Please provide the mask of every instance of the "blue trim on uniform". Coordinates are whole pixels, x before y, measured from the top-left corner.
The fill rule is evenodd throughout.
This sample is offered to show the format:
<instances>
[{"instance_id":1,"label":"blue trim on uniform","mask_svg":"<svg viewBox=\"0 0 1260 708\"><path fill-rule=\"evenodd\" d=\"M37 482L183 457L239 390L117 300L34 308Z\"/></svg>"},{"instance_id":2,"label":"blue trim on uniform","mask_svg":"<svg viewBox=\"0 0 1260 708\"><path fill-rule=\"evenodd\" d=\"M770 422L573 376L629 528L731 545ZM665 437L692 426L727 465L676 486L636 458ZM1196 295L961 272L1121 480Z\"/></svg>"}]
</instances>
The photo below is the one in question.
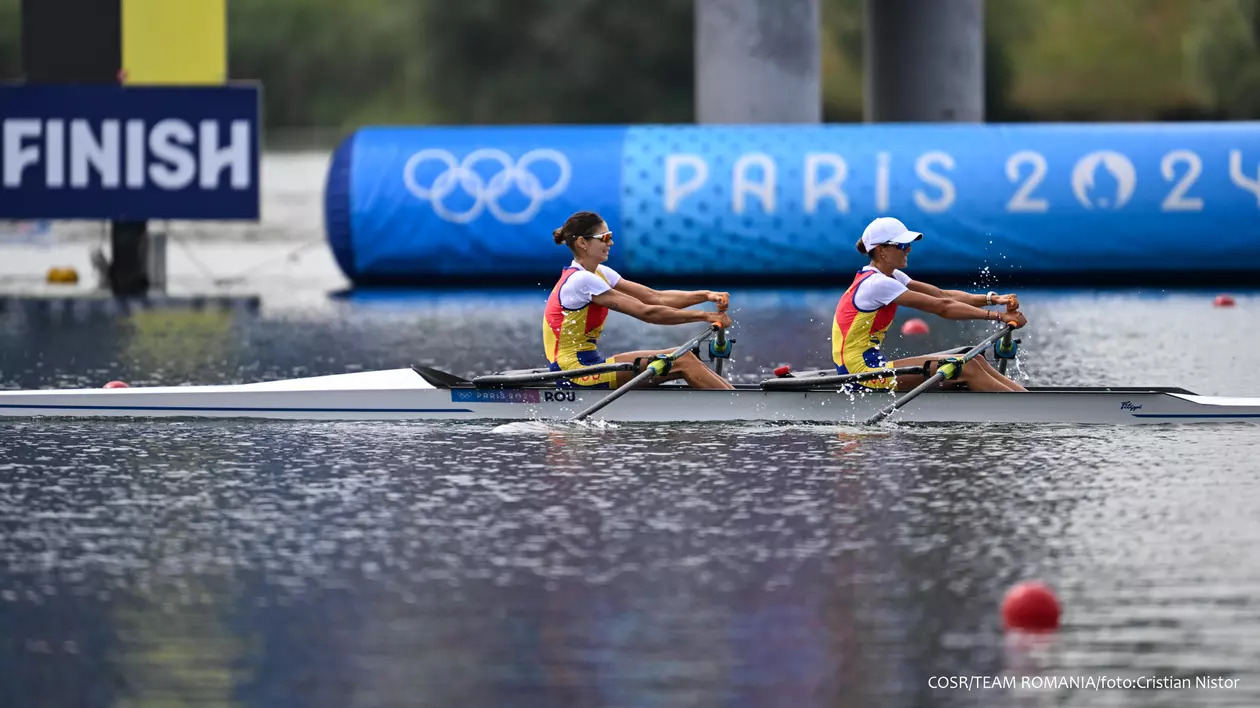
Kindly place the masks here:
<instances>
[{"instance_id":1,"label":"blue trim on uniform","mask_svg":"<svg viewBox=\"0 0 1260 708\"><path fill-rule=\"evenodd\" d=\"M581 366L592 366L605 363L606 359L596 351L590 350L576 351L576 359ZM604 383L593 385L581 385L573 383L570 379L560 379L556 381L557 388L588 390L606 390L611 388L610 384ZM557 362L552 362L549 366L550 371L559 371L563 370Z\"/></svg>"},{"instance_id":2,"label":"blue trim on uniform","mask_svg":"<svg viewBox=\"0 0 1260 708\"><path fill-rule=\"evenodd\" d=\"M838 390L842 392L854 393L860 391L876 393L882 393L888 391L888 389L870 387L861 382L850 382L841 385ZM846 367L842 365L836 365L837 374L845 375L850 374Z\"/></svg>"},{"instance_id":3,"label":"blue trim on uniform","mask_svg":"<svg viewBox=\"0 0 1260 708\"><path fill-rule=\"evenodd\" d=\"M889 363L883 358L881 349L872 346L863 352L863 361L869 368L874 369L885 368ZM853 373L848 371L846 366L842 365L836 365L838 374L846 374Z\"/></svg>"},{"instance_id":4,"label":"blue trim on uniform","mask_svg":"<svg viewBox=\"0 0 1260 708\"><path fill-rule=\"evenodd\" d=\"M864 351L862 355L864 363L869 367L873 369L885 368L887 363L883 357L880 349L876 347L871 347Z\"/></svg>"}]
</instances>

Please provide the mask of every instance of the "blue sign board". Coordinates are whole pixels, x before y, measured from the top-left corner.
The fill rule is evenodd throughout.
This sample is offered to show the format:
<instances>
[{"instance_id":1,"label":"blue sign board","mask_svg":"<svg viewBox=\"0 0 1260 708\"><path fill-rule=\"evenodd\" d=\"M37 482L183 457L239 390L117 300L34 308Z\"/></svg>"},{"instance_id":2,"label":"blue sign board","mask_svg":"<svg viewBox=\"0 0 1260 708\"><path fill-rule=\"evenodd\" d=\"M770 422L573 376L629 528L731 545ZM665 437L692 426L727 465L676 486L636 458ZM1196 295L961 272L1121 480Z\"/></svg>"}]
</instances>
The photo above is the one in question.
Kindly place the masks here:
<instances>
[{"instance_id":1,"label":"blue sign board","mask_svg":"<svg viewBox=\"0 0 1260 708\"><path fill-rule=\"evenodd\" d=\"M135 87L108 85L0 85L0 219L79 219L144 220L150 219L257 220L260 215L259 163L260 151L260 92L255 85L189 87Z\"/></svg>"},{"instance_id":2,"label":"blue sign board","mask_svg":"<svg viewBox=\"0 0 1260 708\"><path fill-rule=\"evenodd\" d=\"M985 267L1046 272L1260 268L1260 124L1174 124L1170 125L882 125L798 127L685 127L630 129L621 161L628 176L620 213L631 245L626 256L632 271L660 273L823 273L855 270L863 260L854 247L866 224L878 216L895 216L926 237L915 245L912 265L921 271L979 274Z\"/></svg>"},{"instance_id":3,"label":"blue sign board","mask_svg":"<svg viewBox=\"0 0 1260 708\"><path fill-rule=\"evenodd\" d=\"M569 258L550 235L574 210L598 211L616 235L610 265L634 277L719 275L848 277L865 262L854 247L867 222L881 215L894 216L927 236L913 248L912 273L982 274L994 271L1056 274L1260 272L1260 122L1153 124L638 126L365 129L353 135L334 157L327 196L329 238L345 272L359 283L384 278L422 283L431 276L534 277L549 284Z\"/></svg>"}]
</instances>

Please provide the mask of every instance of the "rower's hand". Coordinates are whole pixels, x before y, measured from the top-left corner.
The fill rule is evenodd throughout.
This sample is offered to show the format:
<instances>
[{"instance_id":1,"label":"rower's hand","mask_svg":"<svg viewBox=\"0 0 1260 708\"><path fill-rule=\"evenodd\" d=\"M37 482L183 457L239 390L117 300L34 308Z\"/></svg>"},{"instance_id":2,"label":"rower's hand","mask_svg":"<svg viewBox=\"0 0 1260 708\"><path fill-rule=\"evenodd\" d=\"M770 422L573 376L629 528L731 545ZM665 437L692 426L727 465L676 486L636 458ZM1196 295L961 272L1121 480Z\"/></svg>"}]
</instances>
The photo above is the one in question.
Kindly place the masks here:
<instances>
[{"instance_id":1,"label":"rower's hand","mask_svg":"<svg viewBox=\"0 0 1260 708\"><path fill-rule=\"evenodd\" d=\"M724 311L728 309L729 305L729 293L717 291L706 291L706 299L707 301L716 303L719 311Z\"/></svg>"},{"instance_id":2,"label":"rower's hand","mask_svg":"<svg viewBox=\"0 0 1260 708\"><path fill-rule=\"evenodd\" d=\"M712 324L717 324L724 328L729 328L732 324L730 317L724 312L705 312L706 321Z\"/></svg>"},{"instance_id":3,"label":"rower's hand","mask_svg":"<svg viewBox=\"0 0 1260 708\"><path fill-rule=\"evenodd\" d=\"M1027 320L1023 313L1017 311L1011 312L1009 311L1000 315L1000 319L1003 323L1012 325L1016 328L1020 328L1027 325Z\"/></svg>"},{"instance_id":4,"label":"rower's hand","mask_svg":"<svg viewBox=\"0 0 1260 708\"><path fill-rule=\"evenodd\" d=\"M1014 294L1006 294L1004 295L1000 295L994 298L994 304L1005 305L1007 309L1007 312L1016 312L1019 308L1019 302L1017 296Z\"/></svg>"}]
</instances>

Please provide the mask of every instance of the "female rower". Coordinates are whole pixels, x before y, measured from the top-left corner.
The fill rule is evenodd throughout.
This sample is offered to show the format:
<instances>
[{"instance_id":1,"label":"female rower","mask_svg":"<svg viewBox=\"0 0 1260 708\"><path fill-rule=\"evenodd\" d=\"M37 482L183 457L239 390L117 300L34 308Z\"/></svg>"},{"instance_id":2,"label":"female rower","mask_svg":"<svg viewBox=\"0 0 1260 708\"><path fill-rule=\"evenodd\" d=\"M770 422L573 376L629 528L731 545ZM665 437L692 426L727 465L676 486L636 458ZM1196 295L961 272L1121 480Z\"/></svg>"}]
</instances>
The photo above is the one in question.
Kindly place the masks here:
<instances>
[{"instance_id":1,"label":"female rower","mask_svg":"<svg viewBox=\"0 0 1260 708\"><path fill-rule=\"evenodd\" d=\"M870 258L870 263L859 271L838 304L833 322L832 335L833 360L839 373L859 373L879 368L919 366L945 358L940 355L913 356L887 363L880 352L880 347L900 305L954 320L993 320L1021 327L1027 324L1025 316L1018 311L1018 299L1014 294L1002 295L992 292L982 295L942 289L912 279L899 269L906 266L912 242L922 238L922 233L909 231L899 219L881 216L870 223L857 243L857 250ZM964 364L957 378L945 385L965 383L971 391L1027 391L1023 386L998 372L980 355ZM860 382L861 386L874 390L908 390L922 383L925 377L919 374L903 374ZM1005 305L1007 309L1002 313L981 309L987 305Z\"/></svg>"},{"instance_id":2,"label":"female rower","mask_svg":"<svg viewBox=\"0 0 1260 708\"><path fill-rule=\"evenodd\" d=\"M611 229L597 213L577 211L553 235L555 243L567 245L573 255L573 262L564 269L547 302L543 322L543 342L551 370L568 370L609 362L632 362L638 358L649 358L671 350L626 352L607 359L597 353L597 344L610 309L652 324L670 325L704 322L728 326L732 323L725 311L729 304L729 293L710 291L658 291L626 279L605 265L613 241ZM654 382L680 378L693 388L730 389L731 385L689 352L673 362L670 373ZM614 388L627 382L636 374L631 371L617 371L562 380L560 385L590 388ZM682 309L707 301L717 303L717 312Z\"/></svg>"}]
</instances>

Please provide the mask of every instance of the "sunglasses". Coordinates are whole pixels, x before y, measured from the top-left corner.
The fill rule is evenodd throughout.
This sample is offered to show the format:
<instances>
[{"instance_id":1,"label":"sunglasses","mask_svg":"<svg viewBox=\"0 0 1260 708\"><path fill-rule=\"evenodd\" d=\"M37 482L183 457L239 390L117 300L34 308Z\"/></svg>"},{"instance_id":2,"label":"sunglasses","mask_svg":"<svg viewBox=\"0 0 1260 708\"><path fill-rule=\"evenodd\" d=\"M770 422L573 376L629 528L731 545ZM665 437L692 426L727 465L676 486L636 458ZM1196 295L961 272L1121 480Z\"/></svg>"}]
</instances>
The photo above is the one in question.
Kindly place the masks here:
<instances>
[{"instance_id":1,"label":"sunglasses","mask_svg":"<svg viewBox=\"0 0 1260 708\"><path fill-rule=\"evenodd\" d=\"M878 245L894 247L902 251L908 251L912 247L912 243L883 243Z\"/></svg>"},{"instance_id":2,"label":"sunglasses","mask_svg":"<svg viewBox=\"0 0 1260 708\"><path fill-rule=\"evenodd\" d=\"M607 231L600 234L589 235L581 236L581 238L592 240L598 240L606 244L608 244L612 242L613 235L611 231Z\"/></svg>"}]
</instances>

